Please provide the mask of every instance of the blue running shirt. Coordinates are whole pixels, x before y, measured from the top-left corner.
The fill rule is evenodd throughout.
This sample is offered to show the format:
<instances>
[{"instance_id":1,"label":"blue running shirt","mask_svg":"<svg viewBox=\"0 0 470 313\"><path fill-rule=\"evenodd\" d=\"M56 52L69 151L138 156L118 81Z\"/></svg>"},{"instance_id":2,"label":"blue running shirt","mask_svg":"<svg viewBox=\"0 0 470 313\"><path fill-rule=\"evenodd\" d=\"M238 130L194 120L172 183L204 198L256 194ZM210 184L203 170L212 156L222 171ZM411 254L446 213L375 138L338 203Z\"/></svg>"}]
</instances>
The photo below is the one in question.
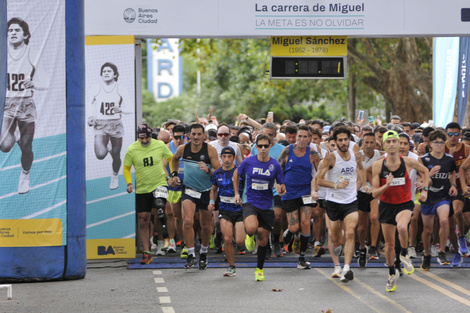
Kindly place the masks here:
<instances>
[{"instance_id":1,"label":"blue running shirt","mask_svg":"<svg viewBox=\"0 0 470 313\"><path fill-rule=\"evenodd\" d=\"M233 185L233 174L236 169L236 167L228 171L223 170L220 166L211 176L211 181L213 185L218 187L218 195L220 199L219 206L219 210L235 212L236 211L241 211L242 209L241 205L237 205L233 203L235 195ZM243 181L240 176L239 190L243 190L244 186Z\"/></svg>"}]
</instances>

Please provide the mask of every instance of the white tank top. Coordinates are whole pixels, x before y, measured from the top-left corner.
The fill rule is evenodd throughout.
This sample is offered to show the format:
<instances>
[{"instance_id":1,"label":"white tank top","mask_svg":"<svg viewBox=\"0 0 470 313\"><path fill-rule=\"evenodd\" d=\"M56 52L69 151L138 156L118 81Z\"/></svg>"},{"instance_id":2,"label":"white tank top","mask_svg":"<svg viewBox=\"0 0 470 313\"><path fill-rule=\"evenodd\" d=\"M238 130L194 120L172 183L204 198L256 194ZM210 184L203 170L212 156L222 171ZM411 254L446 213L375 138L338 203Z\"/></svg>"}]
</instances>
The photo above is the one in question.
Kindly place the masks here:
<instances>
[{"instance_id":1,"label":"white tank top","mask_svg":"<svg viewBox=\"0 0 470 313\"><path fill-rule=\"evenodd\" d=\"M8 82L6 96L7 98L20 97L32 97L32 88L26 89L23 85L24 80L32 80L34 75L35 68L30 60L29 54L29 46L25 45L24 47L19 50L8 51L8 61L7 66L8 78Z\"/></svg>"},{"instance_id":2,"label":"white tank top","mask_svg":"<svg viewBox=\"0 0 470 313\"><path fill-rule=\"evenodd\" d=\"M357 164L354 152L351 150L349 150L350 155L350 159L348 161L344 161L338 153L337 151L334 151L335 159L335 164L333 168L328 171L328 180L336 184L342 181L347 180L350 182L346 188L337 189L331 188L327 188L326 200L342 204L348 204L354 202L357 198L356 184L357 182Z\"/></svg>"},{"instance_id":3,"label":"white tank top","mask_svg":"<svg viewBox=\"0 0 470 313\"><path fill-rule=\"evenodd\" d=\"M114 109L118 107L120 108L122 104L123 99L118 90L118 83L116 82L109 86L105 85L101 82L99 92L95 95L93 99L93 103L95 110L95 118L101 120L117 120L121 118L121 113L116 113Z\"/></svg>"},{"instance_id":4,"label":"white tank top","mask_svg":"<svg viewBox=\"0 0 470 313\"><path fill-rule=\"evenodd\" d=\"M362 162L364 169L366 169L374 163L377 159L381 157L381 155L379 151L378 150L374 150L374 154L373 155L371 158L368 158L365 154L363 150L358 151L364 156L364 160ZM365 193L366 192L364 188L361 186L362 187L358 190ZM367 182L367 184L372 190L372 184L371 186L370 182Z\"/></svg>"},{"instance_id":5,"label":"white tank top","mask_svg":"<svg viewBox=\"0 0 470 313\"><path fill-rule=\"evenodd\" d=\"M326 187L320 187L320 188L317 193L320 200L324 200L326 196ZM320 147L320 159L324 159L326 156L327 152L328 151ZM316 144L310 143L310 147L318 153L318 149ZM317 171L313 165L312 168L312 177L315 177Z\"/></svg>"}]
</instances>

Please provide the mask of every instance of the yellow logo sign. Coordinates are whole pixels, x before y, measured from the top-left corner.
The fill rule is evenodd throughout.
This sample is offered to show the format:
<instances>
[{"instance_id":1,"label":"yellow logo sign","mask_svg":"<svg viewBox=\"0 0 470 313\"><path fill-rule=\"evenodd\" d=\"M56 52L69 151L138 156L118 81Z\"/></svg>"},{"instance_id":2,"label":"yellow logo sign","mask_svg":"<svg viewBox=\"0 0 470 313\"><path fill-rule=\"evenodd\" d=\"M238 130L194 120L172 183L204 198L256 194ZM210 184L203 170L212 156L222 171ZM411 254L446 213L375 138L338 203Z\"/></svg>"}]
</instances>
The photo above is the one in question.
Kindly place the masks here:
<instances>
[{"instance_id":1,"label":"yellow logo sign","mask_svg":"<svg viewBox=\"0 0 470 313\"><path fill-rule=\"evenodd\" d=\"M10 219L6 220L0 220L0 246L5 247L27 247L50 246L59 246L63 245L63 236L62 221L56 217L51 219L24 219L14 220Z\"/></svg>"},{"instance_id":2,"label":"yellow logo sign","mask_svg":"<svg viewBox=\"0 0 470 313\"><path fill-rule=\"evenodd\" d=\"M347 37L329 36L281 36L279 37L271 37L271 56L283 56L287 57L290 56L347 56Z\"/></svg>"}]
</instances>

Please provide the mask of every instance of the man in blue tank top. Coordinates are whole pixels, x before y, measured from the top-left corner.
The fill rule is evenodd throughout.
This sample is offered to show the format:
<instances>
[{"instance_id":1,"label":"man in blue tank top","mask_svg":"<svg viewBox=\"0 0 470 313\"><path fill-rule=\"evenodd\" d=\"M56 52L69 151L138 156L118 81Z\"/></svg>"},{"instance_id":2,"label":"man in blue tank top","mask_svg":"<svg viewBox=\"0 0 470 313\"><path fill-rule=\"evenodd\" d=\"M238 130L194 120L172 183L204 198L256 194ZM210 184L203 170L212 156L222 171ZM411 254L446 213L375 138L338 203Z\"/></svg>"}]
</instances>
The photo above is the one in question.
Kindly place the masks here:
<instances>
[{"instance_id":1,"label":"man in blue tank top","mask_svg":"<svg viewBox=\"0 0 470 313\"><path fill-rule=\"evenodd\" d=\"M220 163L218 158L216 149L204 142L205 133L204 128L201 124L192 124L190 127L190 144L179 146L176 151L172 160L172 169L179 169L180 158L183 158L185 172L182 196L183 224L184 237L188 251L188 258L184 268L194 268L197 262L195 257L194 238L194 215L198 210L201 229L202 244L200 252L199 269L203 270L206 269L208 264L207 257L211 232L211 226L212 212L208 210L210 195L210 191L212 187L210 176L214 170L220 167ZM178 175L178 171L173 171L169 183L173 188L181 184Z\"/></svg>"},{"instance_id":2,"label":"man in blue tank top","mask_svg":"<svg viewBox=\"0 0 470 313\"><path fill-rule=\"evenodd\" d=\"M296 143L290 145L283 150L278 160L283 168L286 187L286 194L282 196L283 209L287 212L288 227L284 237L286 245L290 242L294 234L300 233L300 243L299 260L297 268L302 269L310 269L310 263L305 261L305 253L308 247L308 243L310 236L310 225L312 212L312 208L317 205L316 200L319 198L312 199L311 194L312 166L318 167L319 159L318 153L309 147L310 137L310 131L308 125L299 125L296 136Z\"/></svg>"},{"instance_id":3,"label":"man in blue tank top","mask_svg":"<svg viewBox=\"0 0 470 313\"><path fill-rule=\"evenodd\" d=\"M263 269L267 249L269 233L273 230L274 223L273 200L273 196L272 189L276 180L276 189L280 195L284 195L285 191L284 179L281 166L278 161L269 156L269 150L271 146L271 139L266 135L262 134L257 137L256 143L258 150L258 155L246 158L234 173L233 179L235 194L235 204L241 204L242 203L239 191L239 178L246 176L246 181L245 179L247 203L243 204L243 213L245 229L249 236L256 234L258 235L257 268L255 274L255 281L265 281Z\"/></svg>"}]
</instances>

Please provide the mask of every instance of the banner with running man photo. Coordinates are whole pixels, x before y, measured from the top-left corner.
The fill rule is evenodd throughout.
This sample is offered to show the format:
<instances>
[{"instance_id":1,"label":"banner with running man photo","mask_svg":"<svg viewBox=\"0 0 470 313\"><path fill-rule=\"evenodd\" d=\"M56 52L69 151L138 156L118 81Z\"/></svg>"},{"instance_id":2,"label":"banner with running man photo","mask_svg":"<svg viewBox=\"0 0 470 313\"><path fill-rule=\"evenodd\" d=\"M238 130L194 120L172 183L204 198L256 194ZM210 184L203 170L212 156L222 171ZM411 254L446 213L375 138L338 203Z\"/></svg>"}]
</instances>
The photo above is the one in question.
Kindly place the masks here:
<instances>
[{"instance_id":1,"label":"banner with running man photo","mask_svg":"<svg viewBox=\"0 0 470 313\"><path fill-rule=\"evenodd\" d=\"M66 174L66 92L65 49L65 1L49 0L9 0L7 4L6 44L7 73L6 90L2 123L0 134L0 247L38 247L66 245L67 215ZM0 62L5 62L2 56Z\"/></svg>"},{"instance_id":2,"label":"banner with running man photo","mask_svg":"<svg viewBox=\"0 0 470 313\"><path fill-rule=\"evenodd\" d=\"M110 258L135 258L135 194L127 194L122 164L127 147L135 141L135 49L133 36L94 36L85 38L86 86L86 170L87 258L91 259Z\"/></svg>"}]
</instances>

